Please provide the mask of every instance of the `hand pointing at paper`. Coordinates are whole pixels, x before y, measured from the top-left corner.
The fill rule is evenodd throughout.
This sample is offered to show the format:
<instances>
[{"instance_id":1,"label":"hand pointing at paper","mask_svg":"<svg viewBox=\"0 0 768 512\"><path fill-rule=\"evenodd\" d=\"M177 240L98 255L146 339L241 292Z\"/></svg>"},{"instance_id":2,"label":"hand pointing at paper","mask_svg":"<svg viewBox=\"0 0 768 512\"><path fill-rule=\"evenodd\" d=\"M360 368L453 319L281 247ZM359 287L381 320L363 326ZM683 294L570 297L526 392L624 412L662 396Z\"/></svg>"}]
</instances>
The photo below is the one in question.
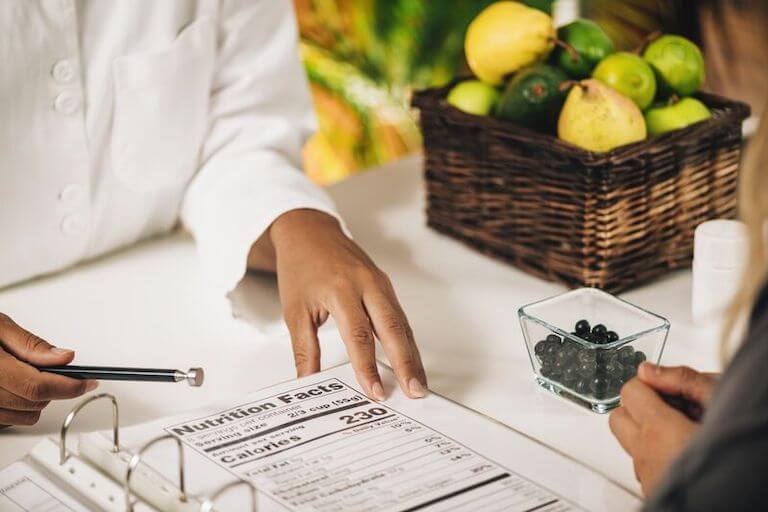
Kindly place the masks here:
<instances>
[{"instance_id":1,"label":"hand pointing at paper","mask_svg":"<svg viewBox=\"0 0 768 512\"><path fill-rule=\"evenodd\" d=\"M359 383L371 398L382 401L385 397L375 360L375 338L380 341L398 379L401 388L411 399L424 397L427 382L419 353L410 327L388 278L355 243L342 232L338 223L331 215L311 210L293 210L279 217L267 233L253 248L249 261L250 268L276 271L285 319L290 332L297 372L300 377L320 370L320 349L317 330L331 315L337 323Z\"/></svg>"}]
</instances>

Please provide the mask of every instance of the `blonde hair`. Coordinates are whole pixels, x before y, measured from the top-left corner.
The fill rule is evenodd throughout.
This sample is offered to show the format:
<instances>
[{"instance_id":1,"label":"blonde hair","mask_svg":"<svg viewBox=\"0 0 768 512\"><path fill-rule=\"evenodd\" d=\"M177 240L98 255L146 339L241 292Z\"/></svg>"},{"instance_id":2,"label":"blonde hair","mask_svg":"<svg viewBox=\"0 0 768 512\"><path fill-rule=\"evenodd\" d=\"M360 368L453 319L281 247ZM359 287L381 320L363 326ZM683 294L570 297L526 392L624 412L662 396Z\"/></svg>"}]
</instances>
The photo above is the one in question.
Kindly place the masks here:
<instances>
[{"instance_id":1,"label":"blonde hair","mask_svg":"<svg viewBox=\"0 0 768 512\"><path fill-rule=\"evenodd\" d=\"M768 107L763 113L758 132L750 142L740 175L739 192L739 215L747 226L749 234L749 251L747 268L742 279L740 290L730 307L724 326L722 350L723 359L727 358L728 354L732 352L734 339L733 333L750 312L751 308L768 276L768 252L766 246L766 227L768 223Z\"/></svg>"}]
</instances>

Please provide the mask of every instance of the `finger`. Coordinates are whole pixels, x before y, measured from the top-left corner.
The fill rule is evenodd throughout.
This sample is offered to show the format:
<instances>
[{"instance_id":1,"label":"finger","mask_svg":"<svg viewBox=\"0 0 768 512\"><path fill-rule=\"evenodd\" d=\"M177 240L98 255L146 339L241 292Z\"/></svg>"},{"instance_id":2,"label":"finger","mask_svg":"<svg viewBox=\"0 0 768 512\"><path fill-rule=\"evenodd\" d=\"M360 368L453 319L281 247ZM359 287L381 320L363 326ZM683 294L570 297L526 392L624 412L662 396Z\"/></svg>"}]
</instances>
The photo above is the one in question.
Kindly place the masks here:
<instances>
[{"instance_id":1,"label":"finger","mask_svg":"<svg viewBox=\"0 0 768 512\"><path fill-rule=\"evenodd\" d=\"M621 405L637 424L642 424L646 419L660 414L666 412L671 409L654 390L640 380L635 378L626 383L621 390Z\"/></svg>"},{"instance_id":2,"label":"finger","mask_svg":"<svg viewBox=\"0 0 768 512\"><path fill-rule=\"evenodd\" d=\"M372 326L359 298L355 293L336 297L330 312L336 321L358 381L363 387L367 395L378 402L386 399L378 372L375 356L374 336Z\"/></svg>"},{"instance_id":3,"label":"finger","mask_svg":"<svg viewBox=\"0 0 768 512\"><path fill-rule=\"evenodd\" d=\"M669 367L656 365L645 362L638 368L638 378L656 390L669 395L681 396L690 401L700 404L706 404L711 398L715 382L714 378L710 375L698 372L686 366Z\"/></svg>"},{"instance_id":4,"label":"finger","mask_svg":"<svg viewBox=\"0 0 768 512\"><path fill-rule=\"evenodd\" d=\"M49 403L49 401L32 401L14 394L4 389L0 389L0 408L5 409L21 411L39 411L46 407Z\"/></svg>"},{"instance_id":5,"label":"finger","mask_svg":"<svg viewBox=\"0 0 768 512\"><path fill-rule=\"evenodd\" d=\"M620 407L611 412L609 419L609 426L612 432L622 447L630 456L634 456L635 450L638 444L639 432L639 428L630 415L624 407Z\"/></svg>"},{"instance_id":6,"label":"finger","mask_svg":"<svg viewBox=\"0 0 768 512\"><path fill-rule=\"evenodd\" d=\"M302 308L298 308L293 311L285 313L286 322L291 337L291 341L297 375L299 377L310 375L319 372L321 367L321 354L317 332L317 328L308 310Z\"/></svg>"},{"instance_id":7,"label":"finger","mask_svg":"<svg viewBox=\"0 0 768 512\"><path fill-rule=\"evenodd\" d=\"M412 331L401 308L393 302L393 298L379 290L374 290L364 294L364 305L370 319L376 335L381 342L384 349L397 377L402 390L407 395L412 398L423 398L426 394L426 377L418 350L414 341Z\"/></svg>"},{"instance_id":8,"label":"finger","mask_svg":"<svg viewBox=\"0 0 768 512\"><path fill-rule=\"evenodd\" d=\"M0 424L5 425L9 425L30 426L36 424L40 417L41 411L20 411L16 410L0 409Z\"/></svg>"},{"instance_id":9,"label":"finger","mask_svg":"<svg viewBox=\"0 0 768 512\"><path fill-rule=\"evenodd\" d=\"M16 395L31 401L40 401L75 398L96 388L98 384L96 381L74 379L40 371L4 352L0 351L0 387Z\"/></svg>"},{"instance_id":10,"label":"finger","mask_svg":"<svg viewBox=\"0 0 768 512\"><path fill-rule=\"evenodd\" d=\"M35 365L62 365L70 363L74 357L74 352L71 350L55 347L39 337L22 328L6 315L0 314L0 345L8 352L20 359Z\"/></svg>"}]
</instances>

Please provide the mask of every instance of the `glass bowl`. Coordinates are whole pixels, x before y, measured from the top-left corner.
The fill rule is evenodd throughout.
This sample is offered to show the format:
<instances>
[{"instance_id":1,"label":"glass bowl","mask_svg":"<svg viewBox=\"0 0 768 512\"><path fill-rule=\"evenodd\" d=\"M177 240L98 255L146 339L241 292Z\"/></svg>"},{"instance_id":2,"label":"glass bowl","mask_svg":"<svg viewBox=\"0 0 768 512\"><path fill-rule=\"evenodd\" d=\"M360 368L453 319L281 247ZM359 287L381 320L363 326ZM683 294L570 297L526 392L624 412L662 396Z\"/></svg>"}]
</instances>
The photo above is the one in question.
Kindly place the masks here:
<instances>
[{"instance_id":1,"label":"glass bowl","mask_svg":"<svg viewBox=\"0 0 768 512\"><path fill-rule=\"evenodd\" d=\"M599 413L605 413L619 405L621 386L635 375L639 364L646 360L659 364L664 349L670 325L666 319L600 290L592 288L582 288L524 306L518 312L527 349L537 383L549 391Z\"/></svg>"}]
</instances>

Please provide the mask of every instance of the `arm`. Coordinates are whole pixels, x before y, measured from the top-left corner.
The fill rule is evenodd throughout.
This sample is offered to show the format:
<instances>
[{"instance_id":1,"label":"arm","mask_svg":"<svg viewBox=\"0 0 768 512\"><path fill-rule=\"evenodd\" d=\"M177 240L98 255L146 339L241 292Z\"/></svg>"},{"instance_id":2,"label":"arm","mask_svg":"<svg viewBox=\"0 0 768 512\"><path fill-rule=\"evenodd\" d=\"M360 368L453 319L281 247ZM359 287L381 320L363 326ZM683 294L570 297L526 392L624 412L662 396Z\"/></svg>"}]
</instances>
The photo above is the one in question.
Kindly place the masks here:
<instances>
[{"instance_id":1,"label":"arm","mask_svg":"<svg viewBox=\"0 0 768 512\"><path fill-rule=\"evenodd\" d=\"M188 190L181 216L196 238L203 264L210 269L221 287L229 291L239 282L247 268L276 271L284 313L290 332L298 375L306 375L320 369L320 352L316 329L331 315L336 320L360 384L372 399L385 398L376 366L374 344L376 337L382 343L404 392L413 398L423 396L426 378L410 327L389 281L357 245L345 235L331 202L300 170L301 149L314 124L313 110L298 52L296 28L290 1L242 0L221 3L218 62L211 101L211 129L203 151L204 163Z\"/></svg>"}]
</instances>

